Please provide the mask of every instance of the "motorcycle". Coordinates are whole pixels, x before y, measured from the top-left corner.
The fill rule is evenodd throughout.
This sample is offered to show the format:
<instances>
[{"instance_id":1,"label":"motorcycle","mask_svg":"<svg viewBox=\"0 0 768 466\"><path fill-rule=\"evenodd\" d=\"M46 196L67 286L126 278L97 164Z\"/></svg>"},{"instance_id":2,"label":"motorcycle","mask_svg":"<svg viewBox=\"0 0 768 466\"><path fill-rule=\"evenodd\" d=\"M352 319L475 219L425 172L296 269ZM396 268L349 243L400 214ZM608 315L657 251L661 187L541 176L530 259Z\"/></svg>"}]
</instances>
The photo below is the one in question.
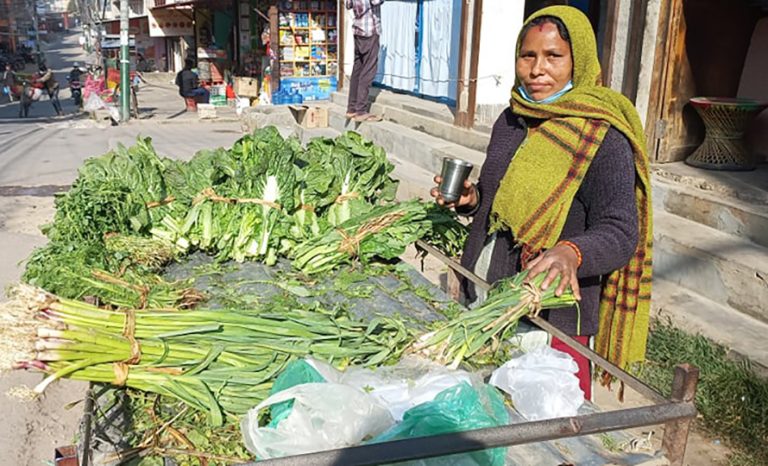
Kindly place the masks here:
<instances>
[{"instance_id":1,"label":"motorcycle","mask_svg":"<svg viewBox=\"0 0 768 466\"><path fill-rule=\"evenodd\" d=\"M82 104L82 88L80 80L75 78L68 77L70 92L75 105L79 108Z\"/></svg>"}]
</instances>

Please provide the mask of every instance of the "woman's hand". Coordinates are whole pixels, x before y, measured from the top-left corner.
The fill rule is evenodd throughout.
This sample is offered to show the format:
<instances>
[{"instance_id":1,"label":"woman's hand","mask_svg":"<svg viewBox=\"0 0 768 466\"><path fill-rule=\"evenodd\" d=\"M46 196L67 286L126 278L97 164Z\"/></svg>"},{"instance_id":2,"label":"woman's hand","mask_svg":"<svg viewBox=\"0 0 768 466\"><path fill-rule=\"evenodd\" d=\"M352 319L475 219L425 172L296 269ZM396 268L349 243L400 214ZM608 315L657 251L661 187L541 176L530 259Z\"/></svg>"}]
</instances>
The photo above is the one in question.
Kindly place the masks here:
<instances>
[{"instance_id":1,"label":"woman's hand","mask_svg":"<svg viewBox=\"0 0 768 466\"><path fill-rule=\"evenodd\" d=\"M560 281L559 285L555 291L555 296L561 296L566 290L570 286L576 299L580 301L581 297L577 276L577 270L580 262L579 257L575 251L569 246L564 244L559 244L541 254L527 264L526 269L528 272L528 277L535 277L544 272L548 272L541 286L542 290L546 289L560 275Z\"/></svg>"},{"instance_id":2,"label":"woman's hand","mask_svg":"<svg viewBox=\"0 0 768 466\"><path fill-rule=\"evenodd\" d=\"M447 203L440 194L437 186L431 189L430 195L435 198L438 205L444 206L448 208L463 208L472 209L478 204L478 199L476 187L468 180L464 180L464 188L458 200L452 203ZM434 181L438 186L443 179L439 176L435 176Z\"/></svg>"}]
</instances>

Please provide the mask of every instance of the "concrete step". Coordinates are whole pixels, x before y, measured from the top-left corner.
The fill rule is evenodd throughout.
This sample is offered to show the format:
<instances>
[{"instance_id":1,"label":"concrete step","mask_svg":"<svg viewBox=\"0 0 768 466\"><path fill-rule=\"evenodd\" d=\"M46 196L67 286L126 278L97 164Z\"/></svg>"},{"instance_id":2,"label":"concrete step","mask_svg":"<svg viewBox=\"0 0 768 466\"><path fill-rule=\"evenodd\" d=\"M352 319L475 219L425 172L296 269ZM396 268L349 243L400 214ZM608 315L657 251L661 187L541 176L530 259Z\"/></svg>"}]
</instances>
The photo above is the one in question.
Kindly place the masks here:
<instances>
[{"instance_id":1,"label":"concrete step","mask_svg":"<svg viewBox=\"0 0 768 466\"><path fill-rule=\"evenodd\" d=\"M676 182L664 177L654 176L653 183L653 196L654 206L657 211L662 209L667 212L707 226L722 232L744 238L764 247L768 247L768 203L755 203L734 197L696 188L684 183Z\"/></svg>"},{"instance_id":2,"label":"concrete step","mask_svg":"<svg viewBox=\"0 0 768 466\"><path fill-rule=\"evenodd\" d=\"M768 377L768 324L741 313L729 307L719 304L675 283L655 277L653 283L653 291L652 312L654 316L663 320L668 319L677 327L693 334L699 334L729 349L729 354L737 359L746 359L751 361L756 372L763 377Z\"/></svg>"},{"instance_id":3,"label":"concrete step","mask_svg":"<svg viewBox=\"0 0 768 466\"><path fill-rule=\"evenodd\" d=\"M382 116L384 120L399 124L405 127L478 151L485 153L490 137L489 133L476 130L469 130L457 127L453 123L453 112L445 105L421 99L411 96L403 95L382 91L375 97L371 107L371 112ZM342 92L332 94L332 102L346 109L348 95Z\"/></svg>"},{"instance_id":4,"label":"concrete step","mask_svg":"<svg viewBox=\"0 0 768 466\"><path fill-rule=\"evenodd\" d=\"M344 107L337 105L329 105L329 123L331 127L340 131L354 130L381 146L391 155L429 172L434 175L440 173L443 157L456 157L473 163L474 167L470 178L477 179L486 153L470 149L464 146L441 139L389 121L359 123L346 119Z\"/></svg>"},{"instance_id":5,"label":"concrete step","mask_svg":"<svg viewBox=\"0 0 768 466\"><path fill-rule=\"evenodd\" d=\"M768 324L768 248L764 247L745 239L657 209L654 215L654 273L656 277L687 288L723 306L729 307Z\"/></svg>"}]
</instances>

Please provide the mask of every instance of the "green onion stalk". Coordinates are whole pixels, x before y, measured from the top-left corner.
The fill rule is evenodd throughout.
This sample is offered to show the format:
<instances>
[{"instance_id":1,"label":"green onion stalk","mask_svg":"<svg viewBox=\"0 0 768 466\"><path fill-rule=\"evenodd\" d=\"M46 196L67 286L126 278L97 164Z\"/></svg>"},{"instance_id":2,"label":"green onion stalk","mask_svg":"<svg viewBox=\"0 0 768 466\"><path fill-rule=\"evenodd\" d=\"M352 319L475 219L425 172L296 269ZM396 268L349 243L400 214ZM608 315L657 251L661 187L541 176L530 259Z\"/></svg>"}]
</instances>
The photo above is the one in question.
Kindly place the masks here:
<instances>
[{"instance_id":1,"label":"green onion stalk","mask_svg":"<svg viewBox=\"0 0 768 466\"><path fill-rule=\"evenodd\" d=\"M42 393L49 384L62 377L108 383L175 397L195 408L207 411L213 424L221 424L224 415L241 415L265 398L275 376L293 359L310 356L327 361L340 367L350 364L369 366L391 361L399 357L413 337L402 322L381 317L367 324L352 320L343 309L327 310L280 309L273 312L192 310L188 311L126 310L102 309L81 301L61 299L30 286L20 285L12 291L10 300L0 305L0 371L16 368L36 369L47 373L48 377L32 390L32 394Z\"/></svg>"},{"instance_id":2,"label":"green onion stalk","mask_svg":"<svg viewBox=\"0 0 768 466\"><path fill-rule=\"evenodd\" d=\"M439 324L439 328L423 335L409 348L409 352L416 353L452 368L457 368L461 363L502 349L504 341L513 334L520 319L528 315L538 315L541 309L559 309L572 307L578 304L571 290L567 290L560 296L554 295L560 280L556 280L544 290L540 289L547 273L542 273L528 281L526 271L498 283L489 293L485 302L479 306L461 314L447 324Z\"/></svg>"}]
</instances>

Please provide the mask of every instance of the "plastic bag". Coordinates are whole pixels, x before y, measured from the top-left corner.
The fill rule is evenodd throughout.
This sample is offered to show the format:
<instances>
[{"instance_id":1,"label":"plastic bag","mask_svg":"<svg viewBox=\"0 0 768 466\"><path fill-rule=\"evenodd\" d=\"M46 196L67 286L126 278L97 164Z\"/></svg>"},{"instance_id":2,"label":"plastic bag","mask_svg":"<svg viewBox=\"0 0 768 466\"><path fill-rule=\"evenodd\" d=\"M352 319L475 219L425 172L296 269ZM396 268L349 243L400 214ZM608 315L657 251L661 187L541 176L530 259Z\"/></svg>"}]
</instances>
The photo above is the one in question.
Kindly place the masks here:
<instances>
[{"instance_id":1,"label":"plastic bag","mask_svg":"<svg viewBox=\"0 0 768 466\"><path fill-rule=\"evenodd\" d=\"M407 438L428 436L505 425L510 421L502 398L496 389L484 384L474 386L467 382L461 383L441 392L431 401L420 404L408 410L400 423L370 442L376 443ZM500 466L504 464L505 448L493 449L414 461L406 463L411 466L418 465L457 465Z\"/></svg>"},{"instance_id":2,"label":"plastic bag","mask_svg":"<svg viewBox=\"0 0 768 466\"><path fill-rule=\"evenodd\" d=\"M103 101L97 93L89 93L85 98L83 105L84 110L88 112L93 112L106 107L105 103Z\"/></svg>"},{"instance_id":3,"label":"plastic bag","mask_svg":"<svg viewBox=\"0 0 768 466\"><path fill-rule=\"evenodd\" d=\"M571 356L547 346L536 349L522 356L511 360L492 373L489 383L510 394L515 408L522 416L531 421L562 417L575 416L584 399L584 393L579 387L579 381L575 374L579 369Z\"/></svg>"},{"instance_id":4,"label":"plastic bag","mask_svg":"<svg viewBox=\"0 0 768 466\"><path fill-rule=\"evenodd\" d=\"M344 371L340 371L324 362L308 358L289 365L276 381L272 393L279 391L299 383L305 383L323 381L348 385L367 393L375 398L388 409L395 420L400 421L407 410L422 403L433 400L439 393L462 382L473 384L481 384L480 379L474 380L472 375L462 370L452 370L428 360L417 358L405 358L395 365L379 367L374 370L361 367L351 367Z\"/></svg>"},{"instance_id":5,"label":"plastic bag","mask_svg":"<svg viewBox=\"0 0 768 466\"><path fill-rule=\"evenodd\" d=\"M328 383L309 383L298 385L273 395L248 412L241 422L241 429L247 449L260 459L266 459L345 447L358 444L364 440L380 434L393 425L394 421L388 411L369 395L347 385ZM294 401L290 411L275 427L259 427L258 422L260 410L289 400Z\"/></svg>"},{"instance_id":6,"label":"plastic bag","mask_svg":"<svg viewBox=\"0 0 768 466\"><path fill-rule=\"evenodd\" d=\"M453 370L429 361L411 358L403 360L393 366L378 368L374 370L365 368L353 367L340 374L339 382L365 391L376 398L381 404L385 406L396 421L401 421L406 411L420 404L431 401L440 393L463 382L481 384L480 380L473 381L470 373L460 370Z\"/></svg>"}]
</instances>

